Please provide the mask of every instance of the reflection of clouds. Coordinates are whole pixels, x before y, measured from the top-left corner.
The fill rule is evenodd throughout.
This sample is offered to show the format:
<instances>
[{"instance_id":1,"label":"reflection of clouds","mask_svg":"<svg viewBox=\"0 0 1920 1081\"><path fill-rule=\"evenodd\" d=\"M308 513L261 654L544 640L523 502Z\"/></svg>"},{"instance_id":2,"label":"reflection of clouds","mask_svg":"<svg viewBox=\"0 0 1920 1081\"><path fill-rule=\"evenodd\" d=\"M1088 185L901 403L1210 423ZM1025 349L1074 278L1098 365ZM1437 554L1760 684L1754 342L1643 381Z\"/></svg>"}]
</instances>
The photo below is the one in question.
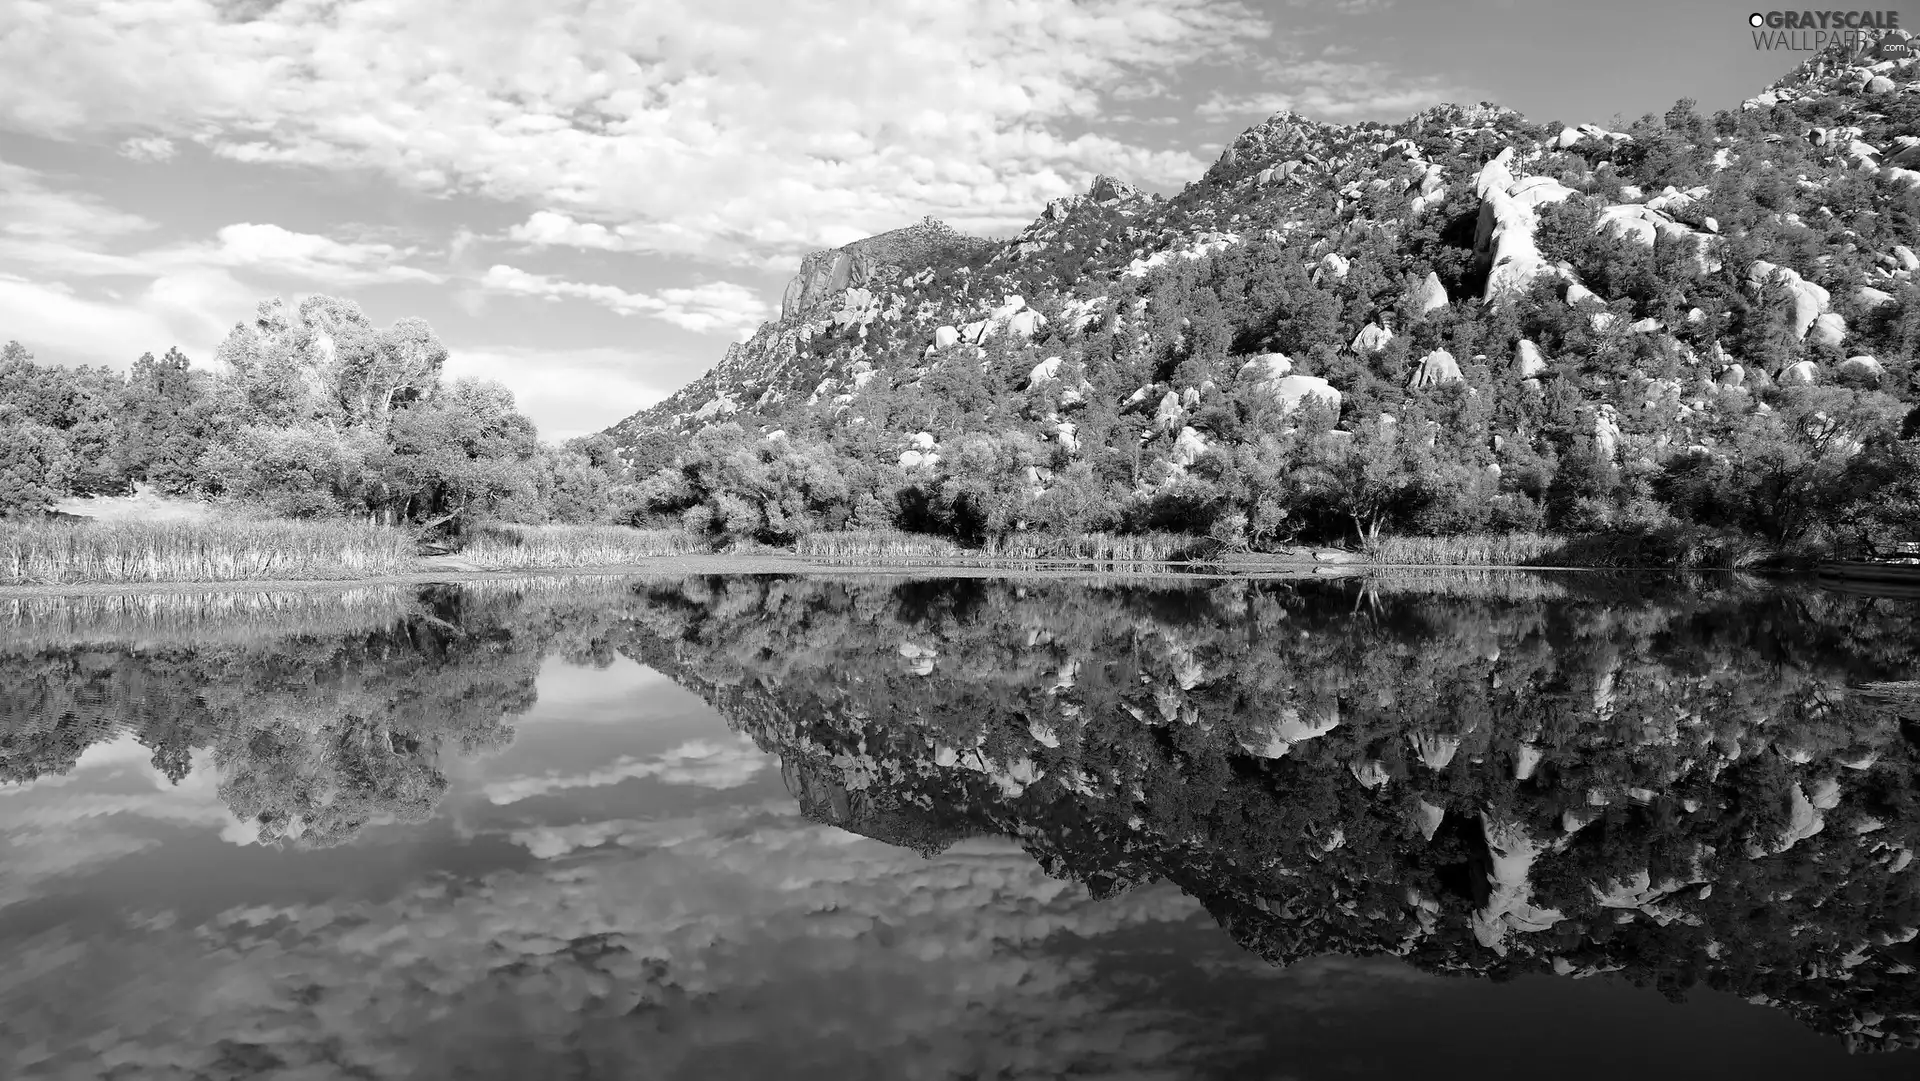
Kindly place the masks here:
<instances>
[{"instance_id":1,"label":"reflection of clouds","mask_svg":"<svg viewBox=\"0 0 1920 1081\"><path fill-rule=\"evenodd\" d=\"M1208 1049L1212 1023L1135 1008L1099 989L1088 950L1061 956L1040 947L1053 934L1088 936L1195 916L1197 905L1166 885L1096 904L1077 885L1049 878L1009 842L967 841L935 860L762 808L742 808L674 821L605 824L611 846L470 884L435 883L393 900L230 910L204 928L171 928L162 921L77 936L61 930L18 945L17 974L0 982L0 1045L47 1052L47 1076L81 1075L104 1059L151 1070L166 1062L186 1077L213 1067L221 1040L264 1047L252 1060L285 1064L260 1076L533 1077L569 1072L623 1076L643 1061L661 1078L835 1072L903 1077L1040 1076L1175 1077ZM28 1073L29 1059L17 1058L0 1073Z\"/></svg>"},{"instance_id":2,"label":"reflection of clouds","mask_svg":"<svg viewBox=\"0 0 1920 1081\"><path fill-rule=\"evenodd\" d=\"M152 824L218 829L221 839L238 844L249 844L258 833L257 825L237 820L220 800L210 751L196 751L193 770L176 786L149 766L151 751L129 735L90 746L70 773L3 790L13 793L0 820L0 908L40 896L55 879L96 870L110 861L152 848L161 842L149 832ZM100 783L125 775L135 776L151 787L101 792Z\"/></svg>"},{"instance_id":3,"label":"reflection of clouds","mask_svg":"<svg viewBox=\"0 0 1920 1081\"><path fill-rule=\"evenodd\" d=\"M488 783L482 790L486 798L498 806L563 790L614 785L630 779L653 778L668 784L717 789L737 788L754 780L759 773L773 764L773 759L744 736L730 736L689 741L650 759L623 756L605 768L578 774L554 774Z\"/></svg>"}]
</instances>

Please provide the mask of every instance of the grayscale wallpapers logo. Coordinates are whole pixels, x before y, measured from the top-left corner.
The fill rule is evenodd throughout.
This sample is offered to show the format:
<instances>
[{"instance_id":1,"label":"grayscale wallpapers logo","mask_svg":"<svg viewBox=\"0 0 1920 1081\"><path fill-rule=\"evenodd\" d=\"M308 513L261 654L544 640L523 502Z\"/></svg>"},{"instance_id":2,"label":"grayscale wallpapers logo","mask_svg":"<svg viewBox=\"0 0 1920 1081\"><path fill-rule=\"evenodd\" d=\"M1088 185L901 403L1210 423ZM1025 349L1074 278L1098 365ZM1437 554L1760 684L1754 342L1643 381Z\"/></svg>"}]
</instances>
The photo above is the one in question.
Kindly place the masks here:
<instances>
[{"instance_id":1,"label":"grayscale wallpapers logo","mask_svg":"<svg viewBox=\"0 0 1920 1081\"><path fill-rule=\"evenodd\" d=\"M1891 30L1874 45L1874 60L1905 60L1915 55L1914 46L1899 25L1899 11L1829 10L1753 12L1748 18L1756 50L1819 51L1837 43L1864 48L1871 32Z\"/></svg>"}]
</instances>

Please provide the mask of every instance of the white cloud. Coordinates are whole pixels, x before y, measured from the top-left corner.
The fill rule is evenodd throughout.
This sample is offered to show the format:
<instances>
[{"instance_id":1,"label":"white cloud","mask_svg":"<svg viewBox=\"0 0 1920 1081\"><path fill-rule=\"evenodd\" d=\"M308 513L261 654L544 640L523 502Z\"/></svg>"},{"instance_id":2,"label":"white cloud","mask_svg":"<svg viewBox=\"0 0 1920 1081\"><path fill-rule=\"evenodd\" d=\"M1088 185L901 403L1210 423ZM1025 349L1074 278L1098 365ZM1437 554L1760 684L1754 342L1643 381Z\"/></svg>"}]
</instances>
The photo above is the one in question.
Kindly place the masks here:
<instances>
[{"instance_id":1,"label":"white cloud","mask_svg":"<svg viewBox=\"0 0 1920 1081\"><path fill-rule=\"evenodd\" d=\"M136 136L124 140L119 146L119 152L124 156L136 161L147 162L158 162L168 160L175 156L177 149L173 141L163 136Z\"/></svg>"},{"instance_id":2,"label":"white cloud","mask_svg":"<svg viewBox=\"0 0 1920 1081\"><path fill-rule=\"evenodd\" d=\"M496 380L514 391L518 408L535 422L544 439L561 440L601 430L634 412L658 402L704 370L704 365L676 358L624 348L600 347L568 350L506 347L468 348L449 342L449 358L442 371L446 377Z\"/></svg>"},{"instance_id":3,"label":"white cloud","mask_svg":"<svg viewBox=\"0 0 1920 1081\"><path fill-rule=\"evenodd\" d=\"M1064 135L1061 127L1097 118L1111 96L1133 93L1192 64L1246 61L1271 28L1242 4L1204 0L1004 0L991 6L922 0L856 13L835 0L654 0L629 5L567 0L533 9L501 2L288 0L245 20L223 20L206 0L134 4L73 0L45 9L0 44L0 119L29 132L61 137L135 127L164 136L193 139L234 160L377 168L406 183L535 202L554 216L521 227L530 238L546 225L567 240L748 261L832 243L835 229L861 236L930 214L986 232L1008 232L1026 224L1044 203L1103 171L1152 184L1183 182L1201 165L1182 152L1148 149L1095 133Z\"/></svg>"},{"instance_id":4,"label":"white cloud","mask_svg":"<svg viewBox=\"0 0 1920 1081\"><path fill-rule=\"evenodd\" d=\"M624 755L606 767L583 774L554 774L492 782L484 787L485 798L498 806L565 790L614 785L630 779L654 778L667 784L715 789L736 788L749 783L774 764L772 758L743 735L725 739L705 739L690 741L653 758L644 760Z\"/></svg>"},{"instance_id":5,"label":"white cloud","mask_svg":"<svg viewBox=\"0 0 1920 1081\"><path fill-rule=\"evenodd\" d=\"M648 314L698 334L716 330L737 333L751 330L771 315L773 309L755 293L732 282L711 282L688 288L668 288L652 294L632 293L611 285L574 282L531 273L504 264L495 264L480 278L481 287L490 291L556 300L565 297L586 299L622 314Z\"/></svg>"},{"instance_id":6,"label":"white cloud","mask_svg":"<svg viewBox=\"0 0 1920 1081\"><path fill-rule=\"evenodd\" d=\"M1381 63L1299 58L1288 62L1266 65L1262 85L1275 88L1242 95L1216 90L1194 110L1197 117L1207 121L1236 120L1255 122L1280 111L1290 110L1312 118L1336 123L1365 117L1399 118L1444 101L1479 100L1472 92L1438 77L1411 78L1397 75Z\"/></svg>"},{"instance_id":7,"label":"white cloud","mask_svg":"<svg viewBox=\"0 0 1920 1081\"><path fill-rule=\"evenodd\" d=\"M383 282L444 282L440 274L401 264L399 260L413 253L384 243L344 242L313 234L297 233L272 224L239 223L222 227L216 234L217 243L145 254L142 260L196 262L246 268L336 286L351 287Z\"/></svg>"}]
</instances>

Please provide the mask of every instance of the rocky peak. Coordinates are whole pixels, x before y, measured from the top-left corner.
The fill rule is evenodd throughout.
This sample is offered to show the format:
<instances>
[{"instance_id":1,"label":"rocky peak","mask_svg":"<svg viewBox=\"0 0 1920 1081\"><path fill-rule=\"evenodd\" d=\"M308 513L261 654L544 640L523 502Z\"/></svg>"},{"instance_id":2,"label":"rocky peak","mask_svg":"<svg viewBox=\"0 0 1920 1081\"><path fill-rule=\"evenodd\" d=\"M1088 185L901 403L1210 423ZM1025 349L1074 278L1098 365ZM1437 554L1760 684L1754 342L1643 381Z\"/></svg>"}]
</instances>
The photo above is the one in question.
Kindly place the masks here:
<instances>
[{"instance_id":1,"label":"rocky peak","mask_svg":"<svg viewBox=\"0 0 1920 1081\"><path fill-rule=\"evenodd\" d=\"M782 321L786 321L831 298L839 296L844 290L896 279L904 269L928 262L946 247L979 242L958 232L929 215L919 223L856 241L844 247L813 252L803 259L801 267L783 294Z\"/></svg>"}]
</instances>

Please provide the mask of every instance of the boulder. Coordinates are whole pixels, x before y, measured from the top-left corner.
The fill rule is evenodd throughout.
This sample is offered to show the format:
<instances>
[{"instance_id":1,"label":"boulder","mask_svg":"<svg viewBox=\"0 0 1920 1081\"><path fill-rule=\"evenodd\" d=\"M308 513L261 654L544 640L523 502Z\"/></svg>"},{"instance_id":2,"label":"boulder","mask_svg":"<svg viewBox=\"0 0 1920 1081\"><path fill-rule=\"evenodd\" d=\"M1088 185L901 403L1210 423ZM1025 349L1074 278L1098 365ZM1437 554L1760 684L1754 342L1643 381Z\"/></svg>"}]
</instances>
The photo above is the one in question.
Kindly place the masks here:
<instances>
[{"instance_id":1,"label":"boulder","mask_svg":"<svg viewBox=\"0 0 1920 1081\"><path fill-rule=\"evenodd\" d=\"M1337 253L1329 252L1319 262L1316 278L1329 277L1336 279L1344 279L1350 271L1350 263L1345 257Z\"/></svg>"},{"instance_id":2,"label":"boulder","mask_svg":"<svg viewBox=\"0 0 1920 1081\"><path fill-rule=\"evenodd\" d=\"M1445 350L1434 350L1421 359L1409 380L1411 387L1422 388L1438 385L1442 383L1462 381L1464 377L1455 358Z\"/></svg>"},{"instance_id":3,"label":"boulder","mask_svg":"<svg viewBox=\"0 0 1920 1081\"><path fill-rule=\"evenodd\" d=\"M1613 406L1602 404L1596 414L1594 432L1594 444L1596 451L1604 460L1611 461L1617 457L1620 432L1617 422L1617 413Z\"/></svg>"},{"instance_id":4,"label":"boulder","mask_svg":"<svg viewBox=\"0 0 1920 1081\"><path fill-rule=\"evenodd\" d=\"M1293 363L1285 354L1273 353L1256 356L1244 363L1239 370L1239 380L1258 386L1269 386L1292 373Z\"/></svg>"},{"instance_id":5,"label":"boulder","mask_svg":"<svg viewBox=\"0 0 1920 1081\"><path fill-rule=\"evenodd\" d=\"M1920 270L1920 257L1917 257L1912 249L1905 245L1896 245L1891 252L1901 268L1909 271Z\"/></svg>"},{"instance_id":6,"label":"boulder","mask_svg":"<svg viewBox=\"0 0 1920 1081\"><path fill-rule=\"evenodd\" d=\"M949 348L960 341L960 331L954 326L941 326L935 329L933 345L936 350Z\"/></svg>"},{"instance_id":7,"label":"boulder","mask_svg":"<svg viewBox=\"0 0 1920 1081\"><path fill-rule=\"evenodd\" d=\"M1009 334L1023 338L1031 338L1040 328L1044 327L1046 320L1039 312L1028 309L1012 313L1007 322L1007 330Z\"/></svg>"},{"instance_id":8,"label":"boulder","mask_svg":"<svg viewBox=\"0 0 1920 1081\"><path fill-rule=\"evenodd\" d=\"M1897 85L1892 79L1884 75L1875 75L1867 81L1863 89L1867 94L1880 94L1893 92Z\"/></svg>"},{"instance_id":9,"label":"boulder","mask_svg":"<svg viewBox=\"0 0 1920 1081\"><path fill-rule=\"evenodd\" d=\"M1184 420L1185 413L1178 396L1169 390L1162 398L1155 412L1154 422L1157 429L1164 431L1170 431Z\"/></svg>"},{"instance_id":10,"label":"boulder","mask_svg":"<svg viewBox=\"0 0 1920 1081\"><path fill-rule=\"evenodd\" d=\"M1203 436L1192 427L1183 427L1177 437L1169 459L1174 464L1183 468L1189 467L1207 451L1207 442Z\"/></svg>"},{"instance_id":11,"label":"boulder","mask_svg":"<svg viewBox=\"0 0 1920 1081\"><path fill-rule=\"evenodd\" d=\"M1664 329L1664 323L1657 318L1649 317L1634 322L1629 326L1629 330L1635 333L1655 333Z\"/></svg>"},{"instance_id":12,"label":"boulder","mask_svg":"<svg viewBox=\"0 0 1920 1081\"><path fill-rule=\"evenodd\" d=\"M1732 363L1725 368L1717 375L1717 381L1720 385L1730 387L1738 387L1744 384L1746 376L1745 367L1737 363Z\"/></svg>"},{"instance_id":13,"label":"boulder","mask_svg":"<svg viewBox=\"0 0 1920 1081\"><path fill-rule=\"evenodd\" d=\"M1357 354L1369 354L1379 352L1394 338L1392 331L1371 321L1359 333L1351 344L1352 351Z\"/></svg>"},{"instance_id":14,"label":"boulder","mask_svg":"<svg viewBox=\"0 0 1920 1081\"><path fill-rule=\"evenodd\" d=\"M1029 372L1028 381L1030 385L1036 385L1051 381L1057 378L1058 369L1063 362L1061 356L1050 357L1036 365Z\"/></svg>"},{"instance_id":15,"label":"boulder","mask_svg":"<svg viewBox=\"0 0 1920 1081\"><path fill-rule=\"evenodd\" d=\"M1843 317L1835 312L1818 316L1812 323L1808 337L1809 343L1837 347L1844 341L1847 331L1847 326Z\"/></svg>"},{"instance_id":16,"label":"boulder","mask_svg":"<svg viewBox=\"0 0 1920 1081\"><path fill-rule=\"evenodd\" d=\"M1818 378L1818 366L1813 362L1804 360L1790 365L1779 374L1777 381L1781 386L1814 384Z\"/></svg>"},{"instance_id":17,"label":"boulder","mask_svg":"<svg viewBox=\"0 0 1920 1081\"><path fill-rule=\"evenodd\" d=\"M1535 242L1538 206L1560 202L1575 194L1573 190L1548 177L1515 178L1510 169L1514 147L1508 146L1482 168L1475 181L1475 191L1482 201L1473 244L1477 268L1489 275L1485 295L1490 300L1507 299L1525 292L1535 276L1547 268Z\"/></svg>"},{"instance_id":18,"label":"boulder","mask_svg":"<svg viewBox=\"0 0 1920 1081\"><path fill-rule=\"evenodd\" d=\"M1414 289L1413 298L1415 310L1423 314L1446 306L1449 300L1446 290L1435 272L1430 271L1423 281Z\"/></svg>"},{"instance_id":19,"label":"boulder","mask_svg":"<svg viewBox=\"0 0 1920 1081\"><path fill-rule=\"evenodd\" d=\"M1841 374L1870 377L1877 380L1885 375L1885 367L1873 356L1860 355L1848 358L1836 366L1836 372Z\"/></svg>"},{"instance_id":20,"label":"boulder","mask_svg":"<svg viewBox=\"0 0 1920 1081\"><path fill-rule=\"evenodd\" d=\"M1583 138L1582 132L1570 127L1566 127L1555 137L1554 146L1559 149L1567 149L1579 143Z\"/></svg>"},{"instance_id":21,"label":"boulder","mask_svg":"<svg viewBox=\"0 0 1920 1081\"><path fill-rule=\"evenodd\" d=\"M1515 362L1517 374L1523 379L1532 379L1546 371L1548 366L1545 358L1539 346L1530 340L1521 340L1516 347Z\"/></svg>"},{"instance_id":22,"label":"boulder","mask_svg":"<svg viewBox=\"0 0 1920 1081\"><path fill-rule=\"evenodd\" d=\"M1757 260L1749 269L1745 281L1748 291L1757 297L1768 284L1783 285L1792 297L1794 334L1798 337L1804 338L1818 316L1830 308L1831 294L1823 287L1805 280L1797 271L1777 265L1765 260Z\"/></svg>"},{"instance_id":23,"label":"boulder","mask_svg":"<svg viewBox=\"0 0 1920 1081\"><path fill-rule=\"evenodd\" d=\"M1855 296L1857 302L1864 307L1871 308L1893 302L1893 295L1877 288L1863 286L1856 291Z\"/></svg>"},{"instance_id":24,"label":"boulder","mask_svg":"<svg viewBox=\"0 0 1920 1081\"><path fill-rule=\"evenodd\" d=\"M936 445L935 437L930 433L924 431L914 434L910 439L910 444L913 449L926 453L932 452Z\"/></svg>"}]
</instances>

